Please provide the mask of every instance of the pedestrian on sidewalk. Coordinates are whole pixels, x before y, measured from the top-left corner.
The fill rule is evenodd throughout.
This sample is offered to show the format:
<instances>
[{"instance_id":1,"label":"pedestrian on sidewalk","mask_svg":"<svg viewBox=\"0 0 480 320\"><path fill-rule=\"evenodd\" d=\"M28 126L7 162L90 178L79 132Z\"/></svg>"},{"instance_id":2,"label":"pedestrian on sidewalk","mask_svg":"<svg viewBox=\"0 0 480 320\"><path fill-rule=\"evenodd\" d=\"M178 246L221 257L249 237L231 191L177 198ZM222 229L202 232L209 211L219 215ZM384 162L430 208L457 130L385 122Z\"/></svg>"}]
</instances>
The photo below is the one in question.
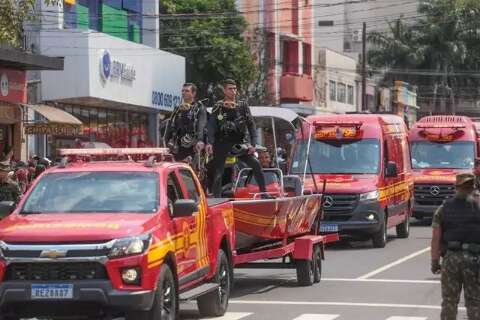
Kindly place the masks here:
<instances>
[{"instance_id":1,"label":"pedestrian on sidewalk","mask_svg":"<svg viewBox=\"0 0 480 320\"><path fill-rule=\"evenodd\" d=\"M431 269L432 273L441 275L442 301L441 320L453 320L457 319L458 304L460 299L460 295L463 287L465 298L465 304L469 320L480 320L480 203L473 198L474 191L475 177L472 173L456 175L456 193L454 198L446 200L435 213L432 220Z\"/></svg>"}]
</instances>

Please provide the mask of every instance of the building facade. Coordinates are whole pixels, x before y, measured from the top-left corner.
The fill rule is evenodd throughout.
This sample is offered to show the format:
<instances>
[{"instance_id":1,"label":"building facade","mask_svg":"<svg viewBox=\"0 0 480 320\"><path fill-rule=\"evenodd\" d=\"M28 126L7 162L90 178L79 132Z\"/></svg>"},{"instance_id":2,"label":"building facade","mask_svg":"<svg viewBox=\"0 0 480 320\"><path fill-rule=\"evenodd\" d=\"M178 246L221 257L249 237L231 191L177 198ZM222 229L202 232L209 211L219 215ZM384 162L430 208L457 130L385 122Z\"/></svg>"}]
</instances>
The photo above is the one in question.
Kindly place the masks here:
<instances>
[{"instance_id":1,"label":"building facade","mask_svg":"<svg viewBox=\"0 0 480 320\"><path fill-rule=\"evenodd\" d=\"M313 103L314 89L312 76L313 66L312 60L314 44L313 31L313 1L297 0L286 1L282 0L238 0L237 5L239 11L243 13L249 26L246 37L251 37L258 43L263 43L259 57L266 64L265 73L268 104L292 109L302 114L310 114L314 113ZM261 38L254 38L254 34L261 34Z\"/></svg>"},{"instance_id":2,"label":"building facade","mask_svg":"<svg viewBox=\"0 0 480 320\"><path fill-rule=\"evenodd\" d=\"M185 80L185 61L183 57L159 50L158 23L159 3L151 0L135 1L120 0L114 1L65 1L64 6L46 6L41 2L42 10L51 12L40 24L30 29L32 46L43 54L65 57L65 69L60 72L41 72L38 76L39 83L38 90L39 99L49 105L64 110L83 122L79 130L57 132L33 137L38 154L54 157L57 148L88 146L133 147L157 146L159 142L159 119L173 110L174 106L180 102L181 87Z\"/></svg>"}]
</instances>

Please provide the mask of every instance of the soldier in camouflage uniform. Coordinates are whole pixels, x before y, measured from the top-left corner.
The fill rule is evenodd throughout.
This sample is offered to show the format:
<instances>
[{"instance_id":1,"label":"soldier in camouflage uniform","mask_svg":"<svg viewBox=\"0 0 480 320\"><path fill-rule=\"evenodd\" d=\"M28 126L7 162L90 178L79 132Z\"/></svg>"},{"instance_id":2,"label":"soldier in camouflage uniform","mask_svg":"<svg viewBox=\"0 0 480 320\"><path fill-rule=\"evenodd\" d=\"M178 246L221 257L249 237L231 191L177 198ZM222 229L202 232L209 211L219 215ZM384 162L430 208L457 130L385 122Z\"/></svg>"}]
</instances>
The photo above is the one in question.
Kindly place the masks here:
<instances>
[{"instance_id":1,"label":"soldier in camouflage uniform","mask_svg":"<svg viewBox=\"0 0 480 320\"><path fill-rule=\"evenodd\" d=\"M454 198L447 201L435 212L432 223L433 231L431 249L431 271L435 274L441 274L442 296L442 303L441 320L452 320L457 319L457 310L461 292L463 287L465 298L465 303L469 320L480 320L480 204L473 197L475 177L473 174L459 174L456 179L456 194Z\"/></svg>"}]
</instances>

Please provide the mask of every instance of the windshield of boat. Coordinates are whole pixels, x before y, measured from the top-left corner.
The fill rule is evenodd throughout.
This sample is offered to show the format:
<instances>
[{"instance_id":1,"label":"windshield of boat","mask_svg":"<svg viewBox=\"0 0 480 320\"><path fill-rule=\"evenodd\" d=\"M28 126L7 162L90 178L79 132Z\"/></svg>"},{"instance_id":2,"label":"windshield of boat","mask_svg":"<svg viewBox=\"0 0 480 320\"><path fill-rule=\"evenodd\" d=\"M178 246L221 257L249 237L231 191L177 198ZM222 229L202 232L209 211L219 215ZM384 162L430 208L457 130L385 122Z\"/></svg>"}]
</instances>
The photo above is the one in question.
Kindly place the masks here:
<instances>
[{"instance_id":1,"label":"windshield of boat","mask_svg":"<svg viewBox=\"0 0 480 320\"><path fill-rule=\"evenodd\" d=\"M46 175L37 183L23 206L22 214L37 213L156 213L159 203L158 197L159 184L158 174L151 172L65 172L63 173L51 173Z\"/></svg>"},{"instance_id":2,"label":"windshield of boat","mask_svg":"<svg viewBox=\"0 0 480 320\"><path fill-rule=\"evenodd\" d=\"M465 169L472 169L474 166L475 152L474 143L467 141L459 141L444 143L425 141L415 141L411 143L412 149L412 168L416 169L431 168Z\"/></svg>"},{"instance_id":3,"label":"windshield of boat","mask_svg":"<svg viewBox=\"0 0 480 320\"><path fill-rule=\"evenodd\" d=\"M313 173L346 174L378 174L380 166L380 145L378 139L363 139L352 141L322 141L312 140L310 148L310 159ZM296 148L292 163L292 174L301 174L304 170L308 141L300 141ZM307 168L307 172L310 172L310 168Z\"/></svg>"}]
</instances>

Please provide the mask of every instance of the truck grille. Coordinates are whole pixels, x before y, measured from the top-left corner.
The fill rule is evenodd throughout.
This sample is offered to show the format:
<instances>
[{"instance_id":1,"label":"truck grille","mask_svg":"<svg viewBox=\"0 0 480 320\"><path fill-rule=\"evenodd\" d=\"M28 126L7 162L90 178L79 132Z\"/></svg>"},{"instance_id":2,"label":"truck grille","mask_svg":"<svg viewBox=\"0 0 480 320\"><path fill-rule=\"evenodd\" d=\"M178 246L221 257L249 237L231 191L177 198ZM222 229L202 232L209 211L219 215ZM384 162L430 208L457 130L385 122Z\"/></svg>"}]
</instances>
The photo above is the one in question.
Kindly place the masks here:
<instances>
[{"instance_id":1,"label":"truck grille","mask_svg":"<svg viewBox=\"0 0 480 320\"><path fill-rule=\"evenodd\" d=\"M414 188L414 192L415 202L420 205L440 206L445 199L452 198L455 193L455 188L453 184L415 184Z\"/></svg>"},{"instance_id":2,"label":"truck grille","mask_svg":"<svg viewBox=\"0 0 480 320\"><path fill-rule=\"evenodd\" d=\"M99 263L13 263L9 265L8 264L5 276L5 281L21 281L25 280L38 281L75 280L104 280L108 279L105 267Z\"/></svg>"},{"instance_id":3,"label":"truck grille","mask_svg":"<svg viewBox=\"0 0 480 320\"><path fill-rule=\"evenodd\" d=\"M345 221L350 219L358 203L358 194L326 194L324 200L324 221Z\"/></svg>"}]
</instances>

